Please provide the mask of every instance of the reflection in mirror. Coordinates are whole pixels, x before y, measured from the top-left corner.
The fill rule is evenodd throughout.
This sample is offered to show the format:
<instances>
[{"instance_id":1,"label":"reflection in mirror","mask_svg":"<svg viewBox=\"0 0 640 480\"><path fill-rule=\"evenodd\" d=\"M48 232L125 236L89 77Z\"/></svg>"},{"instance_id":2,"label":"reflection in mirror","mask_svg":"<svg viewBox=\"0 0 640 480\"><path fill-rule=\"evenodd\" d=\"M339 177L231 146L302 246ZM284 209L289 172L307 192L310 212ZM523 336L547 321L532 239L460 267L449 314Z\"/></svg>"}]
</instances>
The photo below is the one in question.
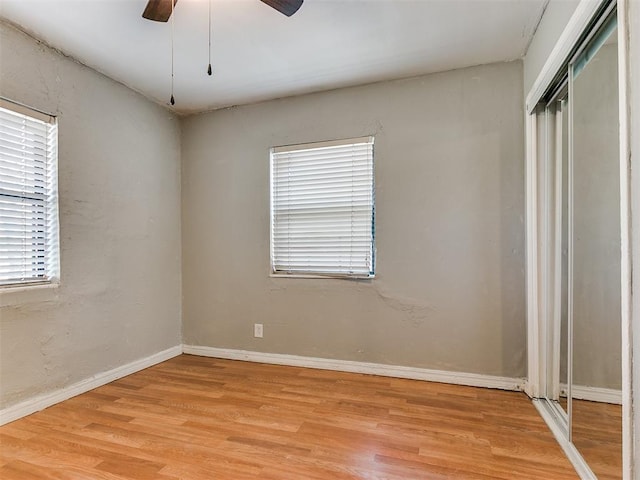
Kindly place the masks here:
<instances>
[{"instance_id":1,"label":"reflection in mirror","mask_svg":"<svg viewBox=\"0 0 640 480\"><path fill-rule=\"evenodd\" d=\"M570 67L570 82L572 150L569 176L571 180L569 214L570 220L570 317L572 336L571 431L572 441L599 479L622 479L622 436L621 407L617 403L621 386L620 217L618 98L617 31L613 16L582 54Z\"/></svg>"},{"instance_id":2,"label":"reflection in mirror","mask_svg":"<svg viewBox=\"0 0 640 480\"><path fill-rule=\"evenodd\" d=\"M569 125L568 88L565 82L547 105L546 112L548 125L550 165L554 179L553 199L555 216L553 231L553 263L555 271L553 275L553 309L549 331L549 354L546 398L552 402L559 414L565 429L568 422L568 337L568 190L569 136Z\"/></svg>"},{"instance_id":3,"label":"reflection in mirror","mask_svg":"<svg viewBox=\"0 0 640 480\"><path fill-rule=\"evenodd\" d=\"M561 116L559 120L560 126L558 156L556 161L560 162L558 173L558 180L560 184L560 222L560 288L559 317L557 321L559 326L559 369L560 389L559 402L564 412L568 412L567 390L568 386L568 280L568 178L569 149L569 123L568 94L559 100Z\"/></svg>"}]
</instances>

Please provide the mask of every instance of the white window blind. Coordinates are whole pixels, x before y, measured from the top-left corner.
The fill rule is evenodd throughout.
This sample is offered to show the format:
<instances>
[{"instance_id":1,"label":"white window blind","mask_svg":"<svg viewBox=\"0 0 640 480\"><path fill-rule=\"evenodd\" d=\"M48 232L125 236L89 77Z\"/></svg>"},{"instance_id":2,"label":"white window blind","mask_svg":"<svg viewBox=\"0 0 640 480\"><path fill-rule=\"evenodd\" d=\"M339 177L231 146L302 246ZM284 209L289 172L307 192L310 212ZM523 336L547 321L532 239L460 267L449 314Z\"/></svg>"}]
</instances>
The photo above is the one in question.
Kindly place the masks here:
<instances>
[{"instance_id":1,"label":"white window blind","mask_svg":"<svg viewBox=\"0 0 640 480\"><path fill-rule=\"evenodd\" d=\"M271 152L271 261L273 273L365 277L372 277L374 273L374 201L373 136L355 139L273 148Z\"/></svg>"},{"instance_id":2,"label":"white window blind","mask_svg":"<svg viewBox=\"0 0 640 480\"><path fill-rule=\"evenodd\" d=\"M0 104L0 286L50 281L58 277L58 226L57 203L57 127L54 118L2 100Z\"/></svg>"}]
</instances>

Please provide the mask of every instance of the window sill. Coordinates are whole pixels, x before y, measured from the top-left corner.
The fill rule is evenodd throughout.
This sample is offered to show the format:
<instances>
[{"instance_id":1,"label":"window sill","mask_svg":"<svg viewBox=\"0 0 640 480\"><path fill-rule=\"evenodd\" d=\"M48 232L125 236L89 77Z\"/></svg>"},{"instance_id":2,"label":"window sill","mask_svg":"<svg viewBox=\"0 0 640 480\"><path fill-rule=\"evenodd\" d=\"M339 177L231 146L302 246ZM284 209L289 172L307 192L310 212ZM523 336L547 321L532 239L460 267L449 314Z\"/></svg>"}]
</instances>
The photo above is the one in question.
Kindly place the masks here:
<instances>
[{"instance_id":1,"label":"window sill","mask_svg":"<svg viewBox=\"0 0 640 480\"><path fill-rule=\"evenodd\" d=\"M60 285L59 281L46 282L29 284L17 284L0 286L0 309L4 307L20 307L28 305L40 304L48 302L57 302L59 295L58 289ZM4 317L2 314L0 317Z\"/></svg>"},{"instance_id":2,"label":"window sill","mask_svg":"<svg viewBox=\"0 0 640 480\"><path fill-rule=\"evenodd\" d=\"M5 285L0 288L0 308L5 307L19 307L27 305L41 304L44 302L56 302L60 293L58 289L60 285L60 281L47 282L17 285ZM0 315L1 318L5 315Z\"/></svg>"},{"instance_id":3,"label":"window sill","mask_svg":"<svg viewBox=\"0 0 640 480\"><path fill-rule=\"evenodd\" d=\"M28 283L14 284L0 285L0 294L11 293L16 293L24 291L30 291L42 289L55 289L59 287L60 283L59 281L48 281L46 282L38 282Z\"/></svg>"},{"instance_id":4,"label":"window sill","mask_svg":"<svg viewBox=\"0 0 640 480\"><path fill-rule=\"evenodd\" d=\"M352 275L328 274L324 275L320 274L302 273L289 273L271 272L270 275L271 278L283 278L306 279L331 279L354 280L358 281L361 280L371 280L375 278L375 274L373 275Z\"/></svg>"}]
</instances>

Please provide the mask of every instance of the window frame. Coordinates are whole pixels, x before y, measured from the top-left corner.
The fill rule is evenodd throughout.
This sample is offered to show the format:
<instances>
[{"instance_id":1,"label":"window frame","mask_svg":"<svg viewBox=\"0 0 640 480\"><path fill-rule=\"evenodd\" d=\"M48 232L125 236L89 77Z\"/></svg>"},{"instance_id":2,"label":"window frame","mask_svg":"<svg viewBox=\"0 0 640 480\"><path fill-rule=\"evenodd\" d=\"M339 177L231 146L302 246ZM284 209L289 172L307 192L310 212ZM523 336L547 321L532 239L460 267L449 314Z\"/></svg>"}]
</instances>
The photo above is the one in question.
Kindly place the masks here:
<instances>
[{"instance_id":1,"label":"window frame","mask_svg":"<svg viewBox=\"0 0 640 480\"><path fill-rule=\"evenodd\" d=\"M270 147L269 152L269 225L270 229L269 244L270 259L269 257L270 272L269 276L275 278L323 279L371 280L376 277L376 259L377 255L376 244L376 229L375 225L376 213L375 190L375 135L368 136L284 145ZM369 274L330 272L332 273L276 270L274 259L274 153L281 151L291 151L308 150L316 148L346 145L353 143L371 143L371 150L371 246L371 265Z\"/></svg>"},{"instance_id":2,"label":"window frame","mask_svg":"<svg viewBox=\"0 0 640 480\"><path fill-rule=\"evenodd\" d=\"M14 279L0 280L0 293L25 289L58 287L60 283L60 240L58 170L58 153L59 137L57 116L53 115L4 97L0 97L0 108L15 114L27 117L30 121L37 121L48 125L46 136L51 139L51 145L47 144L47 151L45 158L47 171L46 180L49 187L48 194L43 202L47 217L47 228L44 247L45 253L45 277L26 277L19 280Z\"/></svg>"}]
</instances>

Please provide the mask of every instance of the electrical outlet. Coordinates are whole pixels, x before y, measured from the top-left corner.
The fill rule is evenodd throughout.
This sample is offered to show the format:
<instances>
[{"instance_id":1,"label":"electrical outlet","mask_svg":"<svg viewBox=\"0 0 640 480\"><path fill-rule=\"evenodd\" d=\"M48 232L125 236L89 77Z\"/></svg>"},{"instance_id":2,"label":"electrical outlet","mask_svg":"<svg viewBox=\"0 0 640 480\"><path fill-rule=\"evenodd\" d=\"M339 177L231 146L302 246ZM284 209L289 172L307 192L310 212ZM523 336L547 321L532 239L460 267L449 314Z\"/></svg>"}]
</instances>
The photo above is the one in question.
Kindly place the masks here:
<instances>
[{"instance_id":1,"label":"electrical outlet","mask_svg":"<svg viewBox=\"0 0 640 480\"><path fill-rule=\"evenodd\" d=\"M256 324L258 323L254 324L254 337L259 338L263 338L263 324Z\"/></svg>"}]
</instances>

